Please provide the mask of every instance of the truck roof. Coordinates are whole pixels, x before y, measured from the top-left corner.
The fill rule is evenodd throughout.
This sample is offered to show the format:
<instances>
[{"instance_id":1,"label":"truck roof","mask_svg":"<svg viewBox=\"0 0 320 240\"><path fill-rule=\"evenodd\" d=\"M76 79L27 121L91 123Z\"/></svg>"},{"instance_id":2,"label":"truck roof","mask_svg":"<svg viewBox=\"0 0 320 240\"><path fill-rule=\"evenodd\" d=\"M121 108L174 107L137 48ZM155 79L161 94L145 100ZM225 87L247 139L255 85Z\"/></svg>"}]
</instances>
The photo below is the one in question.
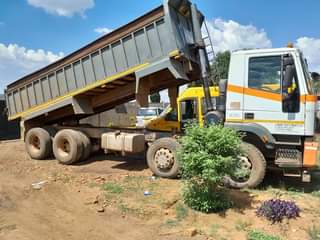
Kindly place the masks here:
<instances>
[{"instance_id":1,"label":"truck roof","mask_svg":"<svg viewBox=\"0 0 320 240\"><path fill-rule=\"evenodd\" d=\"M231 53L234 55L244 55L248 54L263 53L273 53L290 52L299 52L299 49L295 48L267 48L265 49L252 49L246 50L247 49L237 50Z\"/></svg>"}]
</instances>

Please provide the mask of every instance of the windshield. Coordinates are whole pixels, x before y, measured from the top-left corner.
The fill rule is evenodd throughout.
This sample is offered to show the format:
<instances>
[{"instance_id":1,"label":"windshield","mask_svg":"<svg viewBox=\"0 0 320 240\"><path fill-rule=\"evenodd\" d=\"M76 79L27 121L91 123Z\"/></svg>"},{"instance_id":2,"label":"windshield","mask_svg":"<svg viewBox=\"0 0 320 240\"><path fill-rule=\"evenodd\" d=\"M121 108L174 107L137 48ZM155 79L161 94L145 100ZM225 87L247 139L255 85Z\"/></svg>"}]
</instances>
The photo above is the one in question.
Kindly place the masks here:
<instances>
[{"instance_id":1,"label":"windshield","mask_svg":"<svg viewBox=\"0 0 320 240\"><path fill-rule=\"evenodd\" d=\"M157 116L157 109L151 109L141 108L143 109L139 109L137 115L138 116L142 116L146 117L151 116Z\"/></svg>"},{"instance_id":2,"label":"windshield","mask_svg":"<svg viewBox=\"0 0 320 240\"><path fill-rule=\"evenodd\" d=\"M314 94L314 88L312 79L309 71L308 68L307 60L303 57L303 54L300 54L300 58L303 70L304 76L306 80L306 84L308 89L308 93L310 94Z\"/></svg>"}]
</instances>

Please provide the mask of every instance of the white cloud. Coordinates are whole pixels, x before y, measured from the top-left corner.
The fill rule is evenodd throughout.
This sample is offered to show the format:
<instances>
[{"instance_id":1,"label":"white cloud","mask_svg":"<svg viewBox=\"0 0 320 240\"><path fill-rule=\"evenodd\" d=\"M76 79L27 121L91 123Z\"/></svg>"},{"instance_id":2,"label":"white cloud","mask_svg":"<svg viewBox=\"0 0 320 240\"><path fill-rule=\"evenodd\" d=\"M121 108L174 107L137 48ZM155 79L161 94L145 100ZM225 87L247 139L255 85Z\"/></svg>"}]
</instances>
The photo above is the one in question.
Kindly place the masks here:
<instances>
[{"instance_id":1,"label":"white cloud","mask_svg":"<svg viewBox=\"0 0 320 240\"><path fill-rule=\"evenodd\" d=\"M32 6L44 9L48 13L66 17L71 17L76 14L83 16L81 17L85 17L85 12L86 10L91 8L95 6L94 0L27 0L28 4L32 5Z\"/></svg>"},{"instance_id":2,"label":"white cloud","mask_svg":"<svg viewBox=\"0 0 320 240\"><path fill-rule=\"evenodd\" d=\"M242 25L232 20L225 21L225 20L219 18L211 21L207 21L208 30L211 37L214 49L217 53L218 51L235 50L249 48L268 48L272 47L272 42L268 37L264 29L258 29L252 25Z\"/></svg>"},{"instance_id":3,"label":"white cloud","mask_svg":"<svg viewBox=\"0 0 320 240\"><path fill-rule=\"evenodd\" d=\"M312 71L320 72L320 39L306 37L302 37L298 39L297 38L296 45L297 47L302 50L303 53L307 60L308 60L309 70Z\"/></svg>"},{"instance_id":4,"label":"white cloud","mask_svg":"<svg viewBox=\"0 0 320 240\"><path fill-rule=\"evenodd\" d=\"M41 49L37 50L27 49L16 44L12 44L6 45L0 43L0 93L4 91L5 86L11 82L16 80L21 77L32 72L53 62L64 56L62 52L55 54L49 51L45 51Z\"/></svg>"},{"instance_id":5,"label":"white cloud","mask_svg":"<svg viewBox=\"0 0 320 240\"><path fill-rule=\"evenodd\" d=\"M107 34L113 31L113 29L102 27L104 28L100 27L93 30L95 31L95 32L99 34Z\"/></svg>"}]
</instances>

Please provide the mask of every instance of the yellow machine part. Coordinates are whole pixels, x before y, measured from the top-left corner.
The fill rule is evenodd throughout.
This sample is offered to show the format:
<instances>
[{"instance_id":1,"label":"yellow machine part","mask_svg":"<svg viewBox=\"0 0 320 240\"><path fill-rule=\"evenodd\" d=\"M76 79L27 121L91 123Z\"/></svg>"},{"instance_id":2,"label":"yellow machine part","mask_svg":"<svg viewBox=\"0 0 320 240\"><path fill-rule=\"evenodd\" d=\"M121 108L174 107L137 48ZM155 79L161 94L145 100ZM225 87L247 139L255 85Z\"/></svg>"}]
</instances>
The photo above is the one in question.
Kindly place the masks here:
<instances>
[{"instance_id":1,"label":"yellow machine part","mask_svg":"<svg viewBox=\"0 0 320 240\"><path fill-rule=\"evenodd\" d=\"M165 132L172 131L180 131L180 122L181 118L180 109L180 102L189 99L195 99L197 100L198 112L198 116L199 116L198 120L200 125L203 125L203 119L204 119L202 102L204 98L204 92L203 87L190 87L185 90L178 96L177 101L178 108L177 110L173 109L170 107L166 109L166 111L157 118L151 120L146 126L147 129L155 131L167 131ZM212 97L218 97L219 95L219 88L217 87L210 87L211 98ZM167 120L171 118L166 118L168 115L173 113L174 111L177 115L177 119L173 120Z\"/></svg>"}]
</instances>

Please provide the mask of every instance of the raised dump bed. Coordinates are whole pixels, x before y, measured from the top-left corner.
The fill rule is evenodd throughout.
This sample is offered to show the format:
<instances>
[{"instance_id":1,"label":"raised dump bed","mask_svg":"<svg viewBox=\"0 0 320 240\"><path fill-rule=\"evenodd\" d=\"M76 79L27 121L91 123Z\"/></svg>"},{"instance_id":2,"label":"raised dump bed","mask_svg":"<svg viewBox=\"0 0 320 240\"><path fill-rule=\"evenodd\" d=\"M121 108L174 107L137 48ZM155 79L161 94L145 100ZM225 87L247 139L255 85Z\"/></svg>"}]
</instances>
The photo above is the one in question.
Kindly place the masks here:
<instances>
[{"instance_id":1,"label":"raised dump bed","mask_svg":"<svg viewBox=\"0 0 320 240\"><path fill-rule=\"evenodd\" d=\"M163 5L151 11L131 22L102 37L82 48L50 65L22 78L7 86L6 97L8 108L9 119L21 118L21 120L45 123L60 123L67 120L80 118L112 108L119 104L135 99L143 106L147 104L147 98L150 93L168 88L173 90L177 86L198 78L199 67L195 55L193 24L190 12L190 1L166 0ZM202 16L199 12L199 20L204 21ZM173 92L172 96L177 96Z\"/></svg>"}]
</instances>

